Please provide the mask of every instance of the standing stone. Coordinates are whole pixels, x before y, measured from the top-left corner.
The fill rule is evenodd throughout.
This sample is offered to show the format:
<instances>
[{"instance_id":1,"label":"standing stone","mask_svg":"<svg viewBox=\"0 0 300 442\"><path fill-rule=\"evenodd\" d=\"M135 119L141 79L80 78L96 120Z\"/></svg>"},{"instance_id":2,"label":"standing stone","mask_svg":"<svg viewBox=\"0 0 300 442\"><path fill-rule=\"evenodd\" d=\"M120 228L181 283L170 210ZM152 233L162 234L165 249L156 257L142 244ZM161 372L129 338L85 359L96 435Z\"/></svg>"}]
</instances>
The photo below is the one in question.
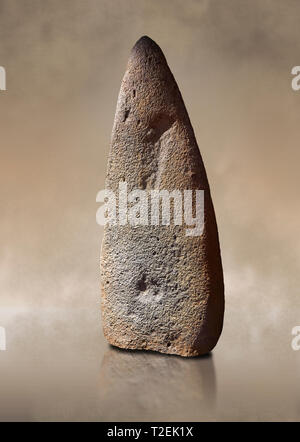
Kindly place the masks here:
<instances>
[{"instance_id":1,"label":"standing stone","mask_svg":"<svg viewBox=\"0 0 300 442\"><path fill-rule=\"evenodd\" d=\"M142 37L133 47L120 89L112 135L106 183L106 187L118 195L120 182L127 182L128 192L137 189L182 190L191 189L204 190L204 230L200 236L186 236L186 225L150 225L133 225L105 225L101 259L102 303L102 317L104 334L109 343L120 348L151 350L184 356L195 356L207 353L215 346L222 331L224 308L224 293L223 276L216 221L206 173L189 118L179 90L161 49L149 37Z\"/></svg>"}]
</instances>

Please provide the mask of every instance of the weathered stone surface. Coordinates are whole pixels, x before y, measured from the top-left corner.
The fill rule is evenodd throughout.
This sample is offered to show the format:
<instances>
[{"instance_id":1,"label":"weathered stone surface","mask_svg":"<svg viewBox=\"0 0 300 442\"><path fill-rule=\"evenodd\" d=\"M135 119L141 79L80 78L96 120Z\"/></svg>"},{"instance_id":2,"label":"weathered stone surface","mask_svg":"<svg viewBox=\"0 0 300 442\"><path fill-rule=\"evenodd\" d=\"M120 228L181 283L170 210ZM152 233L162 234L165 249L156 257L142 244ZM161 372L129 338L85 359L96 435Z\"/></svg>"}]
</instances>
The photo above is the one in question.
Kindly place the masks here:
<instances>
[{"instance_id":1,"label":"weathered stone surface","mask_svg":"<svg viewBox=\"0 0 300 442\"><path fill-rule=\"evenodd\" d=\"M204 230L201 236L186 236L186 226L105 226L101 257L102 307L102 316L104 335L110 344L127 349L145 349L185 356L195 356L207 353L215 346L222 330L224 307L224 295L223 276L216 221L205 170L190 121L177 85L160 48L149 37L141 37L132 50L119 95L112 136L106 183L106 187L118 194L119 181L127 181L129 191L133 189L203 189L205 206L204 219Z\"/></svg>"}]
</instances>

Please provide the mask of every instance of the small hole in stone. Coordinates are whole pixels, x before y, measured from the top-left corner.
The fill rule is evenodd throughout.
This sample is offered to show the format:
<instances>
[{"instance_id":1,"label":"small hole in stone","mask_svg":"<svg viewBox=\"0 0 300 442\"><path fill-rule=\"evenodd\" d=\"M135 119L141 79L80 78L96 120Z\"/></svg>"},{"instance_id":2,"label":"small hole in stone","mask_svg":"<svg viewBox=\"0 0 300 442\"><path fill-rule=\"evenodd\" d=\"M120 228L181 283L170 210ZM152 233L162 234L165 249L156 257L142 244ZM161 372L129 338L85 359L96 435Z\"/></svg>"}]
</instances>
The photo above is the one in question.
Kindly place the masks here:
<instances>
[{"instance_id":1,"label":"small hole in stone","mask_svg":"<svg viewBox=\"0 0 300 442\"><path fill-rule=\"evenodd\" d=\"M136 95L136 90L134 88L132 93L133 97L137 96Z\"/></svg>"},{"instance_id":2,"label":"small hole in stone","mask_svg":"<svg viewBox=\"0 0 300 442\"><path fill-rule=\"evenodd\" d=\"M146 277L144 274L141 279L137 282L137 286L138 290L143 291L145 291L147 287L146 282Z\"/></svg>"},{"instance_id":3,"label":"small hole in stone","mask_svg":"<svg viewBox=\"0 0 300 442\"><path fill-rule=\"evenodd\" d=\"M167 347L170 347L171 345L171 343L169 341L167 344Z\"/></svg>"},{"instance_id":4,"label":"small hole in stone","mask_svg":"<svg viewBox=\"0 0 300 442\"><path fill-rule=\"evenodd\" d=\"M140 120L138 118L137 123L138 126L140 124Z\"/></svg>"},{"instance_id":5,"label":"small hole in stone","mask_svg":"<svg viewBox=\"0 0 300 442\"><path fill-rule=\"evenodd\" d=\"M130 111L130 109L126 109L124 113L123 122L125 122L129 115Z\"/></svg>"}]
</instances>

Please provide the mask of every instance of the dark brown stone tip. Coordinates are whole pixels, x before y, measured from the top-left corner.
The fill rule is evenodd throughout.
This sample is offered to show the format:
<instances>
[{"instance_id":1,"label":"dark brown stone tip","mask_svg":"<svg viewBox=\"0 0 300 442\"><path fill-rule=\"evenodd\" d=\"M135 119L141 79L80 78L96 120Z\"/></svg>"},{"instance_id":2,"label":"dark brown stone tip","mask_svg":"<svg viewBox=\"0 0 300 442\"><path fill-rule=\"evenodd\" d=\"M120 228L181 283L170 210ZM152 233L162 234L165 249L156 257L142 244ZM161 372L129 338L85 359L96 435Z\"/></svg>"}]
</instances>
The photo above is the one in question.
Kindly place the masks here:
<instances>
[{"instance_id":1,"label":"dark brown stone tip","mask_svg":"<svg viewBox=\"0 0 300 442\"><path fill-rule=\"evenodd\" d=\"M138 56L138 57L145 58L152 57L165 59L165 58L161 49L154 40L147 36L142 36L135 44L132 49L130 58Z\"/></svg>"},{"instance_id":2,"label":"dark brown stone tip","mask_svg":"<svg viewBox=\"0 0 300 442\"><path fill-rule=\"evenodd\" d=\"M151 50L156 49L160 50L159 46L156 44L154 40L147 36L142 36L135 44L133 48L134 49Z\"/></svg>"}]
</instances>

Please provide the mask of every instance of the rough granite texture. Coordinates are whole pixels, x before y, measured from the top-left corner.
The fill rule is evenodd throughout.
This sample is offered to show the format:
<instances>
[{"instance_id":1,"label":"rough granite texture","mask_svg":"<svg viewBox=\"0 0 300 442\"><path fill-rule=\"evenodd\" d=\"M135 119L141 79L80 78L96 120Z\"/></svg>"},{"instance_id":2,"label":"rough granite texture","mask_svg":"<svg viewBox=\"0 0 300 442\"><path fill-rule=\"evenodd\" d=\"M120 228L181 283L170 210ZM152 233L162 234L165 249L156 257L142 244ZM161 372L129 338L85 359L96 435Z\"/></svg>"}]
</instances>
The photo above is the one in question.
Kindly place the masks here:
<instances>
[{"instance_id":1,"label":"rough granite texture","mask_svg":"<svg viewBox=\"0 0 300 442\"><path fill-rule=\"evenodd\" d=\"M120 348L151 350L184 356L195 356L207 353L215 346L222 331L224 308L224 291L222 267L216 221L205 169L188 115L178 87L161 50L156 43L147 37L142 37L133 47L120 89L112 135L106 183L106 188L118 193L119 181L127 181L129 191L136 189L204 189L205 212L204 217L204 230L201 236L186 236L186 226L142 226L134 227L128 224L123 226L105 226L101 252L102 316L104 334L109 343Z\"/></svg>"}]
</instances>

